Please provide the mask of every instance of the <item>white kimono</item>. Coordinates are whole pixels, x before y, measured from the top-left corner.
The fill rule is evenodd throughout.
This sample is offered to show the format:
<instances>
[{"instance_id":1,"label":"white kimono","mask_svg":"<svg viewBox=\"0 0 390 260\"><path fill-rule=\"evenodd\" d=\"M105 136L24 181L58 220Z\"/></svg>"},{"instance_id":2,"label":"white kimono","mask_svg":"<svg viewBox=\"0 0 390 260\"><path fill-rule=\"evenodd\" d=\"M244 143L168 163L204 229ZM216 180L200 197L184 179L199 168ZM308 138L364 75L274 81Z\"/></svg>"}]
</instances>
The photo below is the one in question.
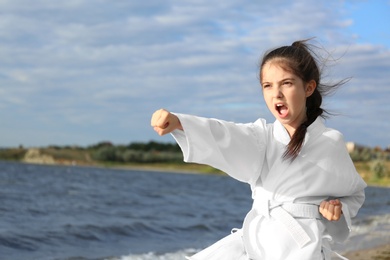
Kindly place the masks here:
<instances>
[{"instance_id":1,"label":"white kimono","mask_svg":"<svg viewBox=\"0 0 390 260\"><path fill-rule=\"evenodd\" d=\"M185 131L175 130L172 134L183 151L185 161L210 165L225 172L235 179L250 184L252 190L253 204L243 223L243 227L198 253L187 259L196 260L238 260L242 259L265 260L315 260L331 259L330 242L342 242L348 237L351 224L351 217L355 216L362 205L365 197L364 193L365 183L356 171L348 153L341 133L335 130L326 128L320 117L308 127L301 153L294 161L282 159L286 146L291 139L279 120L267 125L265 119L259 119L255 123L241 124L181 114L177 114ZM329 222L320 215L318 210L320 202L332 198L340 198L343 214L339 221Z\"/></svg>"}]
</instances>

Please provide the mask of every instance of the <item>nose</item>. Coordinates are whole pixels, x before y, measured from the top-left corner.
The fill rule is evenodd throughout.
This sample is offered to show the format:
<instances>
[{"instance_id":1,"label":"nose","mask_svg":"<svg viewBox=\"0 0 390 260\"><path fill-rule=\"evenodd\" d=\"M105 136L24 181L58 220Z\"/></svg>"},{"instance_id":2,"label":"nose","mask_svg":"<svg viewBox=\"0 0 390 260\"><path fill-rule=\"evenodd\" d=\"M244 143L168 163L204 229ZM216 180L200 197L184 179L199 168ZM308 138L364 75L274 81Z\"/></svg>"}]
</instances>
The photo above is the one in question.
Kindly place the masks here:
<instances>
[{"instance_id":1,"label":"nose","mask_svg":"<svg viewBox=\"0 0 390 260\"><path fill-rule=\"evenodd\" d=\"M282 94L281 88L277 87L275 89L274 87L274 92L273 94L275 98L282 98L283 96L283 92Z\"/></svg>"}]
</instances>

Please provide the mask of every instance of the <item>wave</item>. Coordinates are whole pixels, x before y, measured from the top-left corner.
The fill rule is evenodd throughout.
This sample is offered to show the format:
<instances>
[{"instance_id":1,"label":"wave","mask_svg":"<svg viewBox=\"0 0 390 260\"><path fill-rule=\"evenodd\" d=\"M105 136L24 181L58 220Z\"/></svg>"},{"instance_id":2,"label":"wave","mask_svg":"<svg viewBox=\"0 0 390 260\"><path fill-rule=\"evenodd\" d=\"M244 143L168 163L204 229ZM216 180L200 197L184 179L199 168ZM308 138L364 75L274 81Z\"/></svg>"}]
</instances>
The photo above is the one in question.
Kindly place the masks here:
<instances>
[{"instance_id":1,"label":"wave","mask_svg":"<svg viewBox=\"0 0 390 260\"><path fill-rule=\"evenodd\" d=\"M341 253L345 253L357 250L372 248L385 245L390 243L390 214L385 214L383 215L372 216L362 219L354 219L354 223L351 232L351 236L345 243L336 245L334 249ZM191 256L201 249L188 248L174 252L162 253L151 252L138 254L134 254L118 257L107 258L104 260L181 260L185 258L185 256ZM192 228L201 229L206 227L200 226Z\"/></svg>"},{"instance_id":2,"label":"wave","mask_svg":"<svg viewBox=\"0 0 390 260\"><path fill-rule=\"evenodd\" d=\"M131 254L126 256L114 257L106 258L103 260L181 260L185 259L186 256L190 256L200 250L192 249L184 249L176 252L172 252L160 254L152 252L141 254Z\"/></svg>"},{"instance_id":3,"label":"wave","mask_svg":"<svg viewBox=\"0 0 390 260\"><path fill-rule=\"evenodd\" d=\"M354 219L352 228L351 237L356 236L362 235L366 235L371 233L374 232L386 234L390 234L390 214L385 214L381 215L371 216L359 219Z\"/></svg>"},{"instance_id":4,"label":"wave","mask_svg":"<svg viewBox=\"0 0 390 260\"><path fill-rule=\"evenodd\" d=\"M340 252L343 253L359 250L372 248L382 246L390 243L390 214L386 214L382 215L379 215L353 219L353 223L350 236L344 243L340 244L335 244L334 248Z\"/></svg>"}]
</instances>

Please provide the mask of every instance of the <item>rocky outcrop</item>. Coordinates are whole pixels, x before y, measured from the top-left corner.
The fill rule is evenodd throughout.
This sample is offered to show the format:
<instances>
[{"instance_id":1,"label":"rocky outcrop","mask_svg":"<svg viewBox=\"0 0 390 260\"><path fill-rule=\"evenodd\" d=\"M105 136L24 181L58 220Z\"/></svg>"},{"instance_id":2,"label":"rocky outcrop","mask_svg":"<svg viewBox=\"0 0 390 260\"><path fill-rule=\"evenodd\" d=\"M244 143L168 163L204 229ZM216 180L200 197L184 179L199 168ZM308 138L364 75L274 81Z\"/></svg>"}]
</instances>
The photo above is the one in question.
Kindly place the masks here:
<instances>
[{"instance_id":1,"label":"rocky outcrop","mask_svg":"<svg viewBox=\"0 0 390 260\"><path fill-rule=\"evenodd\" d=\"M23 162L29 163L42 164L55 164L55 161L53 157L49 155L41 154L40 150L35 148L30 148L26 153L23 159Z\"/></svg>"}]
</instances>

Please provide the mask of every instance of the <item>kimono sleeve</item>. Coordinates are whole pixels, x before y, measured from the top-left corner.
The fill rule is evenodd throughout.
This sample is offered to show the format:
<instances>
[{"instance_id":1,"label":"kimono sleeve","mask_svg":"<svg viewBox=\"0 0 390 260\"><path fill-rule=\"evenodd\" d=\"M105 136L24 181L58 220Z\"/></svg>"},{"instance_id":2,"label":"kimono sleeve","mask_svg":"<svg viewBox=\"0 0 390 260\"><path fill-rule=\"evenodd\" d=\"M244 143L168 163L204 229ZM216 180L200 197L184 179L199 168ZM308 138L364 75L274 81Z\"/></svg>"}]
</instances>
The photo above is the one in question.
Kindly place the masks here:
<instances>
[{"instance_id":1,"label":"kimono sleeve","mask_svg":"<svg viewBox=\"0 0 390 260\"><path fill-rule=\"evenodd\" d=\"M354 165L346 148L343 136L338 132L338 137L335 143L336 148L334 153L333 160L334 165L338 165L333 170L337 173L335 179L339 181L343 185L338 185L341 190L339 193L340 197L335 194L337 198L339 198L342 204L342 216L340 220L335 222L327 222L326 225L329 231L337 242L342 242L347 238L351 229L351 218L355 217L363 204L365 199L365 194L364 190L367 185L358 173Z\"/></svg>"},{"instance_id":2,"label":"kimono sleeve","mask_svg":"<svg viewBox=\"0 0 390 260\"><path fill-rule=\"evenodd\" d=\"M184 156L184 161L202 164L206 164L223 171L239 181L251 183L257 179L265 156L266 143L266 125L265 120L259 120L251 124L237 124L220 120L180 114L175 114L179 118L184 131L176 130L171 133L181 148Z\"/></svg>"},{"instance_id":3,"label":"kimono sleeve","mask_svg":"<svg viewBox=\"0 0 390 260\"><path fill-rule=\"evenodd\" d=\"M362 205L364 201L365 197L364 190L357 190L355 193L345 197L340 198L342 205L342 215L339 221L329 221L324 219L323 221L328 231L336 242L341 242L345 241L348 237L351 230L352 224L351 219L355 216Z\"/></svg>"}]
</instances>

